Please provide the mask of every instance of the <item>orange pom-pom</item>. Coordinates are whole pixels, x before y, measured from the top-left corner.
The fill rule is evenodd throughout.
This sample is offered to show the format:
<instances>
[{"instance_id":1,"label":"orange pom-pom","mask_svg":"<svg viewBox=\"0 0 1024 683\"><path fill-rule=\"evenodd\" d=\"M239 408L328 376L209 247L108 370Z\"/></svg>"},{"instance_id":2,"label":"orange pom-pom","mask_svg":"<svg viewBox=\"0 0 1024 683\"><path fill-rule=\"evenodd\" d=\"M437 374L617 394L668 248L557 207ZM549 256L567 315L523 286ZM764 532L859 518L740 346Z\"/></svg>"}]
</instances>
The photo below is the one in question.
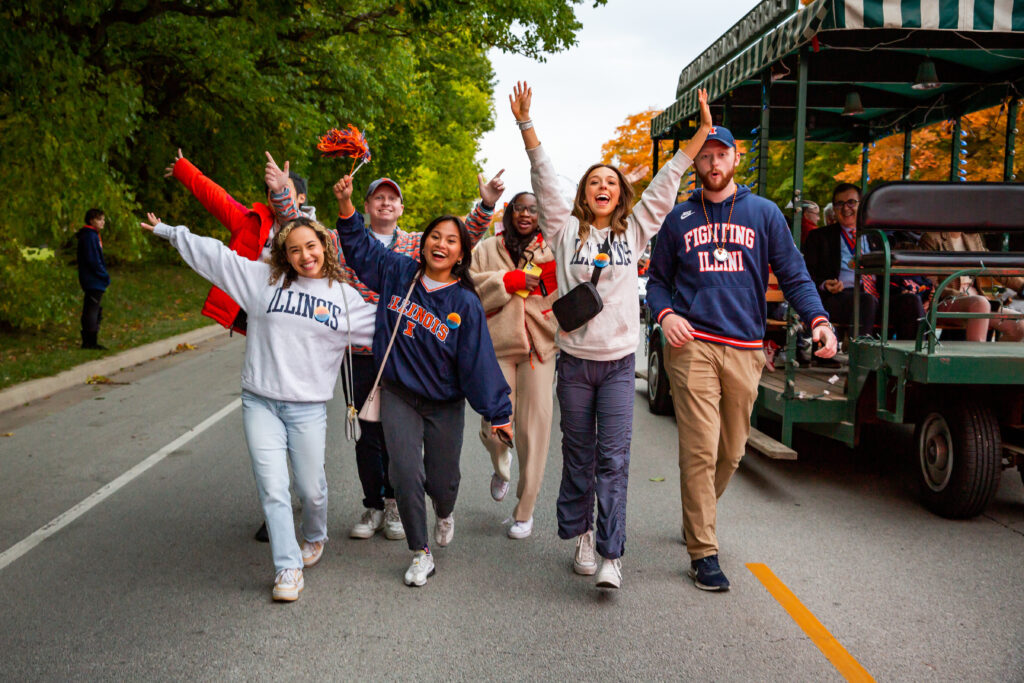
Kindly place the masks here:
<instances>
[{"instance_id":1,"label":"orange pom-pom","mask_svg":"<svg viewBox=\"0 0 1024 683\"><path fill-rule=\"evenodd\" d=\"M320 137L317 148L324 157L348 157L366 162L370 160L371 154L368 143L364 135L353 124L348 124L346 129L342 130L336 129L330 129L327 133Z\"/></svg>"}]
</instances>

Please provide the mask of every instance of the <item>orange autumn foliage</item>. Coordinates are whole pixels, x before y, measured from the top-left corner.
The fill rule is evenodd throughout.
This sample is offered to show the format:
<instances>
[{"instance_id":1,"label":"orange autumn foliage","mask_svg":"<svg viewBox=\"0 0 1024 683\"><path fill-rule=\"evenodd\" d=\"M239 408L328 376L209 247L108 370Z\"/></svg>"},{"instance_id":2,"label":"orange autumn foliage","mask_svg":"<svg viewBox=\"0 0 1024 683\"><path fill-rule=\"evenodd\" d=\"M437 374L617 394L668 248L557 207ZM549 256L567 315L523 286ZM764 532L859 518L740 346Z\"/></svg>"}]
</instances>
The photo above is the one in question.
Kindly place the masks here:
<instances>
[{"instance_id":1,"label":"orange autumn foliage","mask_svg":"<svg viewBox=\"0 0 1024 683\"><path fill-rule=\"evenodd\" d=\"M601 163L616 165L623 174L628 174L652 163L653 146L650 136L650 120L663 111L658 109L650 109L628 116L623 123L615 129L615 136L601 146ZM634 190L637 194L641 193L653 178L652 170L648 169L647 173L633 184ZM671 141L660 141L659 146L661 163L668 160L672 145Z\"/></svg>"},{"instance_id":2,"label":"orange autumn foliage","mask_svg":"<svg viewBox=\"0 0 1024 683\"><path fill-rule=\"evenodd\" d=\"M966 165L967 181L1003 181L1003 156L1007 119L1007 110L1005 104L965 115L962 120L963 139L967 142ZM942 121L914 131L912 139L910 180L948 180L949 175L953 125L951 121ZM904 135L900 133L880 140L870 150L868 175L872 185L880 181L899 180L902 176ZM836 180L860 184L861 164L859 160L846 166L835 176ZM1018 114L1015 146L1018 151L1024 151L1024 135L1020 133L1024 108ZM1014 171L1020 173L1020 162Z\"/></svg>"}]
</instances>

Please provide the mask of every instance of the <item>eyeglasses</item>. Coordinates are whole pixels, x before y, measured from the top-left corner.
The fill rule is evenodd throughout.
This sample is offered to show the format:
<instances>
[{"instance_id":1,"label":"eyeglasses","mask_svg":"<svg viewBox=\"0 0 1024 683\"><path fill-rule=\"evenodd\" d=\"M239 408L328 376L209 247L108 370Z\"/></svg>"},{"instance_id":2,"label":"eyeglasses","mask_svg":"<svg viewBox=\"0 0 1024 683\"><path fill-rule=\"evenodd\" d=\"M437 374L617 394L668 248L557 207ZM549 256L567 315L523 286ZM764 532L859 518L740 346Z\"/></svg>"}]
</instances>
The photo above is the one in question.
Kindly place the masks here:
<instances>
[{"instance_id":1,"label":"eyeglasses","mask_svg":"<svg viewBox=\"0 0 1024 683\"><path fill-rule=\"evenodd\" d=\"M838 201L834 202L834 207L841 208L845 206L851 208L856 208L859 204L861 200L855 199L851 199L846 201Z\"/></svg>"},{"instance_id":2,"label":"eyeglasses","mask_svg":"<svg viewBox=\"0 0 1024 683\"><path fill-rule=\"evenodd\" d=\"M516 203L512 205L512 211L515 213L526 213L530 215L537 215L539 210L536 205L525 205Z\"/></svg>"}]
</instances>

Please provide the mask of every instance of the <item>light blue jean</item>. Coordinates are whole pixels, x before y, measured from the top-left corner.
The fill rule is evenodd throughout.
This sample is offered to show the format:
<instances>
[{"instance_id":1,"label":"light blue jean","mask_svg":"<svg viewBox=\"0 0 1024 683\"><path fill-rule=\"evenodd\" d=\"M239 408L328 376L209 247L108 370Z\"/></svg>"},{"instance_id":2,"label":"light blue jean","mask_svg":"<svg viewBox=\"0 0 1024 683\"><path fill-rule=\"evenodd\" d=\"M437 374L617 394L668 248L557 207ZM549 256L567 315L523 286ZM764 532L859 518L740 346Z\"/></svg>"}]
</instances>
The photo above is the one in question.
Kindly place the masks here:
<instances>
[{"instance_id":1,"label":"light blue jean","mask_svg":"<svg viewBox=\"0 0 1024 683\"><path fill-rule=\"evenodd\" d=\"M301 533L304 539L313 542L327 540L327 485L324 466L326 438L326 404L321 402L293 402L270 399L242 390L243 422L259 498L264 512L276 571L303 567L300 548L296 538L290 491L289 462L294 474L296 491L301 503Z\"/></svg>"}]
</instances>

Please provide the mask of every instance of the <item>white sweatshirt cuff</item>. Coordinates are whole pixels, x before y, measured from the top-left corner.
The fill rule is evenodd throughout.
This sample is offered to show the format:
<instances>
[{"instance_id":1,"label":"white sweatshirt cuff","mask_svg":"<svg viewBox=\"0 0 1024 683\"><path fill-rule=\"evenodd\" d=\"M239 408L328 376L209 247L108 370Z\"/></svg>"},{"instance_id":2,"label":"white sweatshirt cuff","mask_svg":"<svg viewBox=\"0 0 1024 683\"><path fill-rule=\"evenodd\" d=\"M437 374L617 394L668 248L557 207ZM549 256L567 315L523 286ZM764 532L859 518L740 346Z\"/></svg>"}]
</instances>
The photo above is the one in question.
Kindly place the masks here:
<instances>
[{"instance_id":1,"label":"white sweatshirt cuff","mask_svg":"<svg viewBox=\"0 0 1024 683\"><path fill-rule=\"evenodd\" d=\"M156 225L154 230L154 234L162 238L166 239L170 239L175 230L173 226L168 225L162 222L161 222Z\"/></svg>"}]
</instances>

